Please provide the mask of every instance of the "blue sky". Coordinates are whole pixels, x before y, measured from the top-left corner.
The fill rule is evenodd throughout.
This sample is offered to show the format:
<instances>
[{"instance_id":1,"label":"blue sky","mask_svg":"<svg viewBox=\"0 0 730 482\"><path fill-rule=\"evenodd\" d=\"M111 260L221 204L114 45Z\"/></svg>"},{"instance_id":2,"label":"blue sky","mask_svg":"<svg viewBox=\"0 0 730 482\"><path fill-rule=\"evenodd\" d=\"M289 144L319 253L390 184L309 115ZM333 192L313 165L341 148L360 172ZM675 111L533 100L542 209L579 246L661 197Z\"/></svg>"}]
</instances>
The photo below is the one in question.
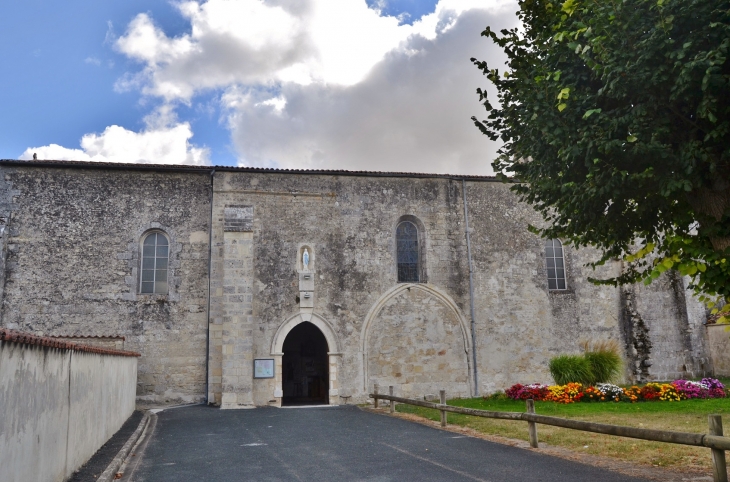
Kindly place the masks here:
<instances>
[{"instance_id":1,"label":"blue sky","mask_svg":"<svg viewBox=\"0 0 730 482\"><path fill-rule=\"evenodd\" d=\"M367 7L359 0L213 0L185 3L154 0L40 2L29 0L2 7L0 33L0 158L28 157L32 148L44 157L107 161L258 165L271 167L332 168L485 172L482 150L492 157L496 147L480 136L466 134L472 147L465 150L463 135L435 120L457 103L462 107L453 114L465 131L472 129L468 118L481 112L472 91L484 83L467 60L471 56L501 58L478 34L488 24L501 28L512 24L514 8L504 0L368 0ZM428 145L435 131L440 138L440 157L424 162L434 147Z\"/></svg>"}]
</instances>

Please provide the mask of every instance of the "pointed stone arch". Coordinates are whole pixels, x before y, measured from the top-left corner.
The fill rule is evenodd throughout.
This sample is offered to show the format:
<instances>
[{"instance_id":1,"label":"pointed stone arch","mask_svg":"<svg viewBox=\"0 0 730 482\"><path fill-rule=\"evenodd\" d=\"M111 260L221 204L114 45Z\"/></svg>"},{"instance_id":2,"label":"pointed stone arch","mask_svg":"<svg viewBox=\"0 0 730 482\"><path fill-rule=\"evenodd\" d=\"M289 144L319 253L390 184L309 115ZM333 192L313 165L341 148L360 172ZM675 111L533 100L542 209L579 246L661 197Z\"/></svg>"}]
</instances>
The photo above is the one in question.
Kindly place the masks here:
<instances>
[{"instance_id":1,"label":"pointed stone arch","mask_svg":"<svg viewBox=\"0 0 730 482\"><path fill-rule=\"evenodd\" d=\"M281 406L283 394L282 385L283 379L282 375L283 351L284 342L291 331L297 326L305 322L309 322L318 328L324 336L328 346L329 378L329 405L338 405L340 401L339 396L339 379L338 374L341 355L340 344L335 332L330 324L322 317L314 313L297 313L281 324L273 337L271 347L271 355L275 361L275 374L274 397L277 401L276 405Z\"/></svg>"},{"instance_id":2,"label":"pointed stone arch","mask_svg":"<svg viewBox=\"0 0 730 482\"><path fill-rule=\"evenodd\" d=\"M305 314L297 313L289 318L283 323L279 327L273 338L271 348L271 355L282 354L284 341L291 330L301 323L305 322L309 322L318 327L327 340L329 353L340 353L339 343L334 331L329 323L323 318L315 313L309 314Z\"/></svg>"},{"instance_id":3,"label":"pointed stone arch","mask_svg":"<svg viewBox=\"0 0 730 482\"><path fill-rule=\"evenodd\" d=\"M442 290L430 284L420 283L406 283L397 285L385 292L373 305L366 316L361 330L362 376L362 389L367 393L373 387L368 387L369 373L369 343L375 321L390 301L408 291L414 290L431 296L443 306L454 318L458 324L461 337L461 347L464 353L466 367L468 372L465 383L467 384L469 395L473 393L473 367L471 355L472 348L470 332L470 328L466 318L452 298Z\"/></svg>"}]
</instances>

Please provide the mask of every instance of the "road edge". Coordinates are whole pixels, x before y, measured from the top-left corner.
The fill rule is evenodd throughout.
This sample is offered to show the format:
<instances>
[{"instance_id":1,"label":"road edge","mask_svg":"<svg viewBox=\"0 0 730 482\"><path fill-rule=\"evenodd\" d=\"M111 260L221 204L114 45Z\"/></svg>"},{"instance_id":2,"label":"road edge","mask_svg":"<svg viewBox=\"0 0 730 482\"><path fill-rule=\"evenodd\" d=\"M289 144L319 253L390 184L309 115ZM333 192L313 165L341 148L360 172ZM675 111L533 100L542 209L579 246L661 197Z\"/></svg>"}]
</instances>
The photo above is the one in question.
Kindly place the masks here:
<instances>
[{"instance_id":1,"label":"road edge","mask_svg":"<svg viewBox=\"0 0 730 482\"><path fill-rule=\"evenodd\" d=\"M118 470L121 466L139 439L149 423L151 415L149 411L145 411L143 417L134 433L130 437L101 475L98 477L97 482L110 482L114 480Z\"/></svg>"}]
</instances>

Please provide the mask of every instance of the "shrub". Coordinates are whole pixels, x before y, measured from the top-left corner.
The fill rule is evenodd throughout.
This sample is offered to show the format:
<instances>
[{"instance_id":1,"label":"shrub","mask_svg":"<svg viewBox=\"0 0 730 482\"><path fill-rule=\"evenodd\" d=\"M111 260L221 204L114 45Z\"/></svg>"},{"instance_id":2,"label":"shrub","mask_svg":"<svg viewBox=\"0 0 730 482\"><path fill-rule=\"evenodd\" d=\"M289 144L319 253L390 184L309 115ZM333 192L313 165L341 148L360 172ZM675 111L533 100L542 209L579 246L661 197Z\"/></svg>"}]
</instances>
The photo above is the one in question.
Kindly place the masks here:
<instances>
[{"instance_id":1,"label":"shrub","mask_svg":"<svg viewBox=\"0 0 730 482\"><path fill-rule=\"evenodd\" d=\"M589 363L594 376L592 383L608 383L612 381L616 381L620 376L622 371L622 360L619 351L619 344L614 340L605 340L588 344L584 344L583 347L585 352L584 356Z\"/></svg>"},{"instance_id":2,"label":"shrub","mask_svg":"<svg viewBox=\"0 0 730 482\"><path fill-rule=\"evenodd\" d=\"M710 398L726 398L726 388L719 380L711 378L703 378L700 382L708 387L709 393Z\"/></svg>"},{"instance_id":3,"label":"shrub","mask_svg":"<svg viewBox=\"0 0 730 482\"><path fill-rule=\"evenodd\" d=\"M626 402L635 403L641 400L641 390L638 386L634 385L633 386L623 389L623 395L621 395L621 400Z\"/></svg>"},{"instance_id":4,"label":"shrub","mask_svg":"<svg viewBox=\"0 0 730 482\"><path fill-rule=\"evenodd\" d=\"M709 386L701 382L697 382L684 380L676 380L672 382L672 384L678 392L688 399L699 398L710 398Z\"/></svg>"},{"instance_id":5,"label":"shrub","mask_svg":"<svg viewBox=\"0 0 730 482\"><path fill-rule=\"evenodd\" d=\"M605 401L605 394L596 388L591 386L585 389L581 401L586 402L596 402Z\"/></svg>"},{"instance_id":6,"label":"shrub","mask_svg":"<svg viewBox=\"0 0 730 482\"><path fill-rule=\"evenodd\" d=\"M573 403L581 400L584 395L583 385L580 383L569 383L564 385L556 385L548 387L549 394L546 400L564 404Z\"/></svg>"},{"instance_id":7,"label":"shrub","mask_svg":"<svg viewBox=\"0 0 730 482\"><path fill-rule=\"evenodd\" d=\"M648 401L659 400L661 393L660 384L654 383L649 383L644 386L640 388L640 399Z\"/></svg>"},{"instance_id":8,"label":"shrub","mask_svg":"<svg viewBox=\"0 0 730 482\"><path fill-rule=\"evenodd\" d=\"M672 384L662 383L660 387L661 393L659 400L662 401L678 401L686 399L685 395L677 390L676 386Z\"/></svg>"},{"instance_id":9,"label":"shrub","mask_svg":"<svg viewBox=\"0 0 730 482\"><path fill-rule=\"evenodd\" d=\"M607 383L600 383L596 385L596 389L597 389L605 395L606 400L616 401L620 401L622 396L624 395L624 390L619 386Z\"/></svg>"},{"instance_id":10,"label":"shrub","mask_svg":"<svg viewBox=\"0 0 730 482\"><path fill-rule=\"evenodd\" d=\"M538 384L524 385L516 384L505 391L506 396L515 400L523 400L532 399L536 401L540 401L544 400L549 396L548 385Z\"/></svg>"},{"instance_id":11,"label":"shrub","mask_svg":"<svg viewBox=\"0 0 730 482\"><path fill-rule=\"evenodd\" d=\"M551 359L549 365L550 372L553 378L558 385L565 385L572 382L583 384L587 386L592 384L595 377L589 362L585 357L576 355L560 355Z\"/></svg>"}]
</instances>

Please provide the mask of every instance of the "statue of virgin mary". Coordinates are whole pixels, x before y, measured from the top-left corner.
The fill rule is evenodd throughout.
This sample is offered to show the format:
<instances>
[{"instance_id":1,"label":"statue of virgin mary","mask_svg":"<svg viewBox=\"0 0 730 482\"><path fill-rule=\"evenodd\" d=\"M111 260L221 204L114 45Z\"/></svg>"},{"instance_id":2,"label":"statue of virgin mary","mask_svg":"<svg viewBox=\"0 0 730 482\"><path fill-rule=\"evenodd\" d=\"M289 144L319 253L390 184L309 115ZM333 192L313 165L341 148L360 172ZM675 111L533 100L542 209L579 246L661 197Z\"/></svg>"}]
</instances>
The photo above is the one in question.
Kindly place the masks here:
<instances>
[{"instance_id":1,"label":"statue of virgin mary","mask_svg":"<svg viewBox=\"0 0 730 482\"><path fill-rule=\"evenodd\" d=\"M306 247L302 256L303 269L306 271L309 271L309 263L310 257L307 248Z\"/></svg>"}]
</instances>

